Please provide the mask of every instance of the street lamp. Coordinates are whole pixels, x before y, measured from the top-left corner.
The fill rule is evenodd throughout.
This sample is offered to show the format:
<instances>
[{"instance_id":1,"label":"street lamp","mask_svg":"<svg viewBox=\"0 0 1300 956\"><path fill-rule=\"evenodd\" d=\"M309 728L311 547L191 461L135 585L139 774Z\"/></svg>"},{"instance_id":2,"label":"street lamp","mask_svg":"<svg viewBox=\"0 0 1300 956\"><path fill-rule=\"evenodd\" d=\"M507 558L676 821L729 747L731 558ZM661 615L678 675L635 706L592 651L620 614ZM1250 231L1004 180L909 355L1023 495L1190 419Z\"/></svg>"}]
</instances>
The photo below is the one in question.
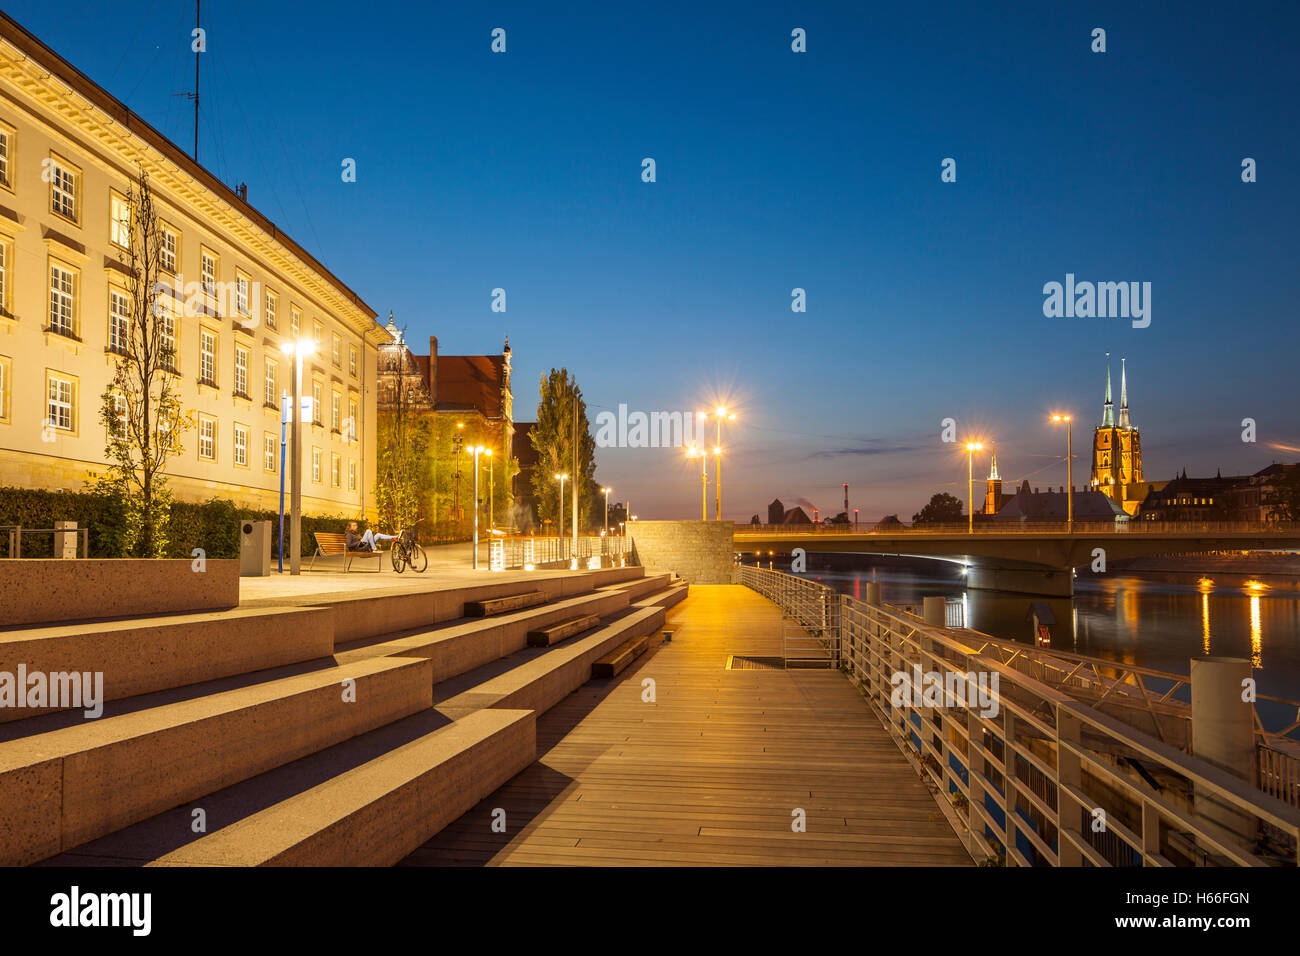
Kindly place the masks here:
<instances>
[{"instance_id":1,"label":"street lamp","mask_svg":"<svg viewBox=\"0 0 1300 956\"><path fill-rule=\"evenodd\" d=\"M473 533L473 559L472 566L476 571L479 567L479 471L478 466L480 453L491 452L483 446L479 445L471 449L474 456L473 464L474 476L474 510Z\"/></svg>"},{"instance_id":2,"label":"street lamp","mask_svg":"<svg viewBox=\"0 0 1300 956\"><path fill-rule=\"evenodd\" d=\"M968 452L968 493L969 533L973 534L973 452L977 450L982 450L983 445L979 442L968 442L965 447Z\"/></svg>"},{"instance_id":3,"label":"street lamp","mask_svg":"<svg viewBox=\"0 0 1300 956\"><path fill-rule=\"evenodd\" d=\"M559 536L562 542L564 535L563 527L564 497L564 482L568 477L567 473L563 474L556 474L555 478L559 480L560 484L559 499Z\"/></svg>"},{"instance_id":4,"label":"street lamp","mask_svg":"<svg viewBox=\"0 0 1300 956\"><path fill-rule=\"evenodd\" d=\"M1072 467L1072 416L1055 414L1051 417L1053 422L1065 422L1067 427L1067 479L1068 483L1067 498L1067 533L1072 533L1073 527L1073 510L1072 506L1073 490Z\"/></svg>"},{"instance_id":5,"label":"street lamp","mask_svg":"<svg viewBox=\"0 0 1300 956\"><path fill-rule=\"evenodd\" d=\"M489 535L493 534L494 526L494 491L492 461L492 449L488 448L485 452L487 459L489 494Z\"/></svg>"},{"instance_id":6,"label":"street lamp","mask_svg":"<svg viewBox=\"0 0 1300 956\"><path fill-rule=\"evenodd\" d=\"M686 454L688 458L700 457L701 461L702 503L702 520L707 521L707 454L703 452L695 446L692 446L688 449Z\"/></svg>"},{"instance_id":7,"label":"street lamp","mask_svg":"<svg viewBox=\"0 0 1300 956\"><path fill-rule=\"evenodd\" d=\"M721 521L721 489L722 485L720 453L721 449L721 430L723 422L734 422L737 416L733 413L729 413L725 406L718 406L712 414L702 412L698 413L701 419L713 418L716 423L716 442L715 453L718 457L715 481L716 485L715 519Z\"/></svg>"},{"instance_id":8,"label":"street lamp","mask_svg":"<svg viewBox=\"0 0 1300 956\"><path fill-rule=\"evenodd\" d=\"M284 354L295 358L295 370L293 384L293 424L290 545L291 575L299 575L301 571L301 498L302 428L301 394L303 358L316 352L316 344L311 338L282 342L281 349Z\"/></svg>"},{"instance_id":9,"label":"street lamp","mask_svg":"<svg viewBox=\"0 0 1300 956\"><path fill-rule=\"evenodd\" d=\"M609 496L612 490L610 487L603 487L601 490L605 496L605 511L604 532L606 537L608 537Z\"/></svg>"}]
</instances>

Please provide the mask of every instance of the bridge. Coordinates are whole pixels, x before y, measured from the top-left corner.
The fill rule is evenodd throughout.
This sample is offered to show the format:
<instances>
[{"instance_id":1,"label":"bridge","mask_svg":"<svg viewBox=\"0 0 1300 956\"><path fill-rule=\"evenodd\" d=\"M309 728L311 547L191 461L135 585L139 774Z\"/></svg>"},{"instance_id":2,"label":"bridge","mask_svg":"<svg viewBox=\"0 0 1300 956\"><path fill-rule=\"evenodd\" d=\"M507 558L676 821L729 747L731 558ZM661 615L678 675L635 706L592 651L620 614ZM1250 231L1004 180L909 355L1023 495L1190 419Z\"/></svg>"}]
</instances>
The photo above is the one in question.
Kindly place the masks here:
<instances>
[{"instance_id":1,"label":"bridge","mask_svg":"<svg viewBox=\"0 0 1300 956\"><path fill-rule=\"evenodd\" d=\"M733 539L734 551L786 554L799 547L808 552L897 555L941 559L966 566L968 587L1068 598L1073 592L1073 569L1092 564L1100 548L1107 562L1158 555L1237 550L1300 550L1300 523L1183 522L1169 523L1136 521L1121 525L1075 522L1072 530L1064 523L977 524L972 532L967 525L902 526L865 530L844 525L749 526L737 524Z\"/></svg>"}]
</instances>

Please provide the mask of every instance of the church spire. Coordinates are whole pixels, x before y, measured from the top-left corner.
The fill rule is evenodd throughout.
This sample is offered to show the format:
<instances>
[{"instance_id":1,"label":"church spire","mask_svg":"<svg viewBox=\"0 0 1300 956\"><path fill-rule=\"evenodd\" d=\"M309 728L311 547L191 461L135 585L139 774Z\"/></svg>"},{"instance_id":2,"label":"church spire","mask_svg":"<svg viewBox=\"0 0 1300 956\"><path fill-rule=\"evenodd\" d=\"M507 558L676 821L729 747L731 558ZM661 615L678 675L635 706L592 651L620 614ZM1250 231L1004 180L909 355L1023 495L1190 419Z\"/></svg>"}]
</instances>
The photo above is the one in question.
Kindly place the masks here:
<instances>
[{"instance_id":1,"label":"church spire","mask_svg":"<svg viewBox=\"0 0 1300 956\"><path fill-rule=\"evenodd\" d=\"M991 481L1001 481L997 468L996 455L996 450L994 445L991 455L991 468L988 480Z\"/></svg>"},{"instance_id":2,"label":"church spire","mask_svg":"<svg viewBox=\"0 0 1300 956\"><path fill-rule=\"evenodd\" d=\"M1131 427L1129 417L1129 413L1126 384L1126 359L1122 358L1121 387L1121 406L1119 416L1119 426L1126 429Z\"/></svg>"},{"instance_id":3,"label":"church spire","mask_svg":"<svg viewBox=\"0 0 1300 956\"><path fill-rule=\"evenodd\" d=\"M1111 378L1109 360L1109 352L1106 352L1106 382L1104 412L1102 426L1107 428L1114 427L1115 423L1112 393Z\"/></svg>"}]
</instances>

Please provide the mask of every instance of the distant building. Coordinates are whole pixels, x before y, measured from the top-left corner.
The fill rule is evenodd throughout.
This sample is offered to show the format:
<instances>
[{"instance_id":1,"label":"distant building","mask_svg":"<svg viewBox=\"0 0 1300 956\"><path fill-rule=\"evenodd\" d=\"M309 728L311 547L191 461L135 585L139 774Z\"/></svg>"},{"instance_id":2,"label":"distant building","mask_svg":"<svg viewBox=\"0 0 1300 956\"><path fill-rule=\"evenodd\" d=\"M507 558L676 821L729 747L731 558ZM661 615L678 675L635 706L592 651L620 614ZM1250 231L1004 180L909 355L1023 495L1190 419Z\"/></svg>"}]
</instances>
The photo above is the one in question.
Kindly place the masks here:
<instances>
[{"instance_id":1,"label":"distant building","mask_svg":"<svg viewBox=\"0 0 1300 956\"><path fill-rule=\"evenodd\" d=\"M994 520L1001 522L1064 522L1068 520L1070 509L1070 497L1063 486L1055 491L1031 490L1026 479L1016 493L997 513ZM1126 524L1130 517L1119 504L1100 491L1075 489L1073 493L1073 518L1075 522Z\"/></svg>"},{"instance_id":2,"label":"distant building","mask_svg":"<svg viewBox=\"0 0 1300 956\"><path fill-rule=\"evenodd\" d=\"M775 499L768 507L768 525L778 525L783 523L785 518L786 510L783 504L779 499Z\"/></svg>"},{"instance_id":3,"label":"distant building","mask_svg":"<svg viewBox=\"0 0 1300 956\"><path fill-rule=\"evenodd\" d=\"M1140 504L1139 516L1142 520L1175 522L1182 521L1202 522L1228 520L1231 490L1248 482L1248 477L1240 476L1224 478L1219 474L1212 478L1188 478L1185 468L1182 475L1151 491Z\"/></svg>"},{"instance_id":4,"label":"distant building","mask_svg":"<svg viewBox=\"0 0 1300 956\"><path fill-rule=\"evenodd\" d=\"M1240 479L1223 493L1227 503L1228 516L1230 520L1250 521L1262 523L1277 520L1272 506L1266 503L1280 482L1300 468L1300 464L1290 464L1274 463L1250 476Z\"/></svg>"},{"instance_id":5,"label":"distant building","mask_svg":"<svg viewBox=\"0 0 1300 956\"><path fill-rule=\"evenodd\" d=\"M987 517L995 516L1009 501L1015 497L1015 491L1008 495L1004 494L1002 488L1002 481L998 472L996 456L996 452L994 448L991 455L991 465L988 479L984 506L980 514Z\"/></svg>"},{"instance_id":6,"label":"distant building","mask_svg":"<svg viewBox=\"0 0 1300 956\"><path fill-rule=\"evenodd\" d=\"M513 478L513 497L521 520L514 522L520 529L529 523L522 520L524 516L535 522L537 512L537 502L532 490L532 476L538 461L538 455L530 440L531 431L535 426L536 422L514 422L513 450L520 470Z\"/></svg>"},{"instance_id":7,"label":"distant building","mask_svg":"<svg viewBox=\"0 0 1300 956\"><path fill-rule=\"evenodd\" d=\"M801 525L812 524L813 522L801 507L796 506L795 508L786 511L782 519L779 523L789 525Z\"/></svg>"},{"instance_id":8,"label":"distant building","mask_svg":"<svg viewBox=\"0 0 1300 956\"><path fill-rule=\"evenodd\" d=\"M1117 421L1112 398L1109 353L1107 353L1107 368L1103 423L1095 428L1092 454L1091 487L1115 501L1129 515L1135 515L1149 490L1144 481L1139 430L1131 424L1127 396L1125 363L1122 358L1121 387L1121 405Z\"/></svg>"}]
</instances>

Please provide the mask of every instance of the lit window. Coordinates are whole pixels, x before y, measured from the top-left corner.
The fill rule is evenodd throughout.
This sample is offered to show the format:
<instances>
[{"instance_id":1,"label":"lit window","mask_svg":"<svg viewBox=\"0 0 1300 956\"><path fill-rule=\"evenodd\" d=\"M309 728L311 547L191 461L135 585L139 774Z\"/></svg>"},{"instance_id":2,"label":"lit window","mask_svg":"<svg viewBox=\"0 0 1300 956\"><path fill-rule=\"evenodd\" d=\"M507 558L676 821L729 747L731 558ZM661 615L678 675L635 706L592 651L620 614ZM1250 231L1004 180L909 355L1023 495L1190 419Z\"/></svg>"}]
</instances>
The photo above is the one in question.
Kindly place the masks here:
<instances>
[{"instance_id":1,"label":"lit window","mask_svg":"<svg viewBox=\"0 0 1300 956\"><path fill-rule=\"evenodd\" d=\"M236 273L236 308L239 314L246 317L251 315L250 308L250 279L241 273Z\"/></svg>"},{"instance_id":2,"label":"lit window","mask_svg":"<svg viewBox=\"0 0 1300 956\"><path fill-rule=\"evenodd\" d=\"M111 194L110 240L121 248L129 249L131 245L131 207L125 199L116 194Z\"/></svg>"},{"instance_id":3,"label":"lit window","mask_svg":"<svg viewBox=\"0 0 1300 956\"><path fill-rule=\"evenodd\" d=\"M236 465L247 466L247 430L244 426L237 424L234 427L234 460Z\"/></svg>"},{"instance_id":4,"label":"lit window","mask_svg":"<svg viewBox=\"0 0 1300 956\"><path fill-rule=\"evenodd\" d=\"M276 407L278 391L278 366L275 360L266 357L265 364L264 401L266 405Z\"/></svg>"},{"instance_id":5,"label":"lit window","mask_svg":"<svg viewBox=\"0 0 1300 956\"><path fill-rule=\"evenodd\" d=\"M341 431L342 418L341 411L342 399L338 391L332 391L332 431L337 432Z\"/></svg>"},{"instance_id":6,"label":"lit window","mask_svg":"<svg viewBox=\"0 0 1300 956\"><path fill-rule=\"evenodd\" d=\"M177 255L179 242L177 233L173 228L163 222L160 226L160 266L165 271L175 275L177 264Z\"/></svg>"},{"instance_id":7,"label":"lit window","mask_svg":"<svg viewBox=\"0 0 1300 956\"><path fill-rule=\"evenodd\" d=\"M74 383L70 380L50 373L48 379L47 424L54 428L71 431L74 427Z\"/></svg>"},{"instance_id":8,"label":"lit window","mask_svg":"<svg viewBox=\"0 0 1300 956\"><path fill-rule=\"evenodd\" d=\"M321 450L318 448L312 448L312 481L316 483L321 483L321 469L322 463Z\"/></svg>"},{"instance_id":9,"label":"lit window","mask_svg":"<svg viewBox=\"0 0 1300 956\"><path fill-rule=\"evenodd\" d=\"M155 312L159 325L160 359L159 366L171 372L176 372L176 360L175 320L170 295L160 295L155 302Z\"/></svg>"},{"instance_id":10,"label":"lit window","mask_svg":"<svg viewBox=\"0 0 1300 956\"><path fill-rule=\"evenodd\" d=\"M332 339L332 362L334 366L341 367L341 337L337 334L333 334Z\"/></svg>"},{"instance_id":11,"label":"lit window","mask_svg":"<svg viewBox=\"0 0 1300 956\"><path fill-rule=\"evenodd\" d=\"M11 360L6 357L0 357L0 422L9 423L10 419Z\"/></svg>"},{"instance_id":12,"label":"lit window","mask_svg":"<svg viewBox=\"0 0 1300 956\"><path fill-rule=\"evenodd\" d=\"M348 464L348 488L351 492L356 490L356 461L353 459L349 459Z\"/></svg>"},{"instance_id":13,"label":"lit window","mask_svg":"<svg viewBox=\"0 0 1300 956\"><path fill-rule=\"evenodd\" d=\"M356 401L350 399L348 409L348 417L345 423L345 439L349 441L355 441L357 428L357 414L358 410Z\"/></svg>"},{"instance_id":14,"label":"lit window","mask_svg":"<svg viewBox=\"0 0 1300 956\"><path fill-rule=\"evenodd\" d=\"M357 373L358 356L357 349L353 346L349 346L349 371L351 375L355 377Z\"/></svg>"},{"instance_id":15,"label":"lit window","mask_svg":"<svg viewBox=\"0 0 1300 956\"><path fill-rule=\"evenodd\" d=\"M270 433L264 433L264 470L273 473L277 472L277 444L275 436Z\"/></svg>"},{"instance_id":16,"label":"lit window","mask_svg":"<svg viewBox=\"0 0 1300 956\"><path fill-rule=\"evenodd\" d=\"M236 345L234 360L234 394L246 398L250 397L248 390L248 375L249 351L245 348Z\"/></svg>"},{"instance_id":17,"label":"lit window","mask_svg":"<svg viewBox=\"0 0 1300 956\"><path fill-rule=\"evenodd\" d=\"M277 329L277 308L278 304L276 295L268 291L265 296L265 321L268 328L273 329Z\"/></svg>"},{"instance_id":18,"label":"lit window","mask_svg":"<svg viewBox=\"0 0 1300 956\"><path fill-rule=\"evenodd\" d=\"M216 363L215 351L216 347L216 335L207 329L201 329L200 383L216 387L215 373Z\"/></svg>"},{"instance_id":19,"label":"lit window","mask_svg":"<svg viewBox=\"0 0 1300 956\"><path fill-rule=\"evenodd\" d=\"M218 261L216 255L203 248L201 252L201 276L202 292L214 295L216 291Z\"/></svg>"},{"instance_id":20,"label":"lit window","mask_svg":"<svg viewBox=\"0 0 1300 956\"><path fill-rule=\"evenodd\" d=\"M55 157L51 157L50 171L51 179L51 210L57 214L73 221L77 220L77 191L79 174L71 167Z\"/></svg>"},{"instance_id":21,"label":"lit window","mask_svg":"<svg viewBox=\"0 0 1300 956\"><path fill-rule=\"evenodd\" d=\"M109 331L109 351L121 354L126 354L128 347L128 333L130 318L129 300L125 294L116 290L110 290Z\"/></svg>"},{"instance_id":22,"label":"lit window","mask_svg":"<svg viewBox=\"0 0 1300 956\"><path fill-rule=\"evenodd\" d=\"M216 423L214 419L207 417L199 417L199 431L198 454L201 459L215 459L215 445Z\"/></svg>"},{"instance_id":23,"label":"lit window","mask_svg":"<svg viewBox=\"0 0 1300 956\"><path fill-rule=\"evenodd\" d=\"M125 396L119 392L113 392L112 397L113 414L109 424L109 436L112 441L124 441L127 437L127 404Z\"/></svg>"},{"instance_id":24,"label":"lit window","mask_svg":"<svg viewBox=\"0 0 1300 956\"><path fill-rule=\"evenodd\" d=\"M331 483L333 487L339 487L341 474L341 460L339 454L331 454Z\"/></svg>"},{"instance_id":25,"label":"lit window","mask_svg":"<svg viewBox=\"0 0 1300 956\"><path fill-rule=\"evenodd\" d=\"M76 276L74 272L52 263L50 269L50 293L49 330L70 337L75 337L74 325L76 284Z\"/></svg>"},{"instance_id":26,"label":"lit window","mask_svg":"<svg viewBox=\"0 0 1300 956\"><path fill-rule=\"evenodd\" d=\"M321 352L323 329L320 323L316 322L313 326L313 339L316 349L318 356Z\"/></svg>"},{"instance_id":27,"label":"lit window","mask_svg":"<svg viewBox=\"0 0 1300 956\"><path fill-rule=\"evenodd\" d=\"M291 307L291 335L295 340L299 338L301 329L301 311L295 307Z\"/></svg>"},{"instance_id":28,"label":"lit window","mask_svg":"<svg viewBox=\"0 0 1300 956\"><path fill-rule=\"evenodd\" d=\"M11 171L14 141L14 133L6 128L0 128L0 185L13 189L13 183Z\"/></svg>"},{"instance_id":29,"label":"lit window","mask_svg":"<svg viewBox=\"0 0 1300 956\"><path fill-rule=\"evenodd\" d=\"M0 311L10 314L10 283L9 279L11 255L10 248L10 241L6 238L0 236Z\"/></svg>"},{"instance_id":30,"label":"lit window","mask_svg":"<svg viewBox=\"0 0 1300 956\"><path fill-rule=\"evenodd\" d=\"M322 386L319 382L313 382L312 391L312 402L313 406L312 413L314 425L323 425L321 408L323 391Z\"/></svg>"}]
</instances>

